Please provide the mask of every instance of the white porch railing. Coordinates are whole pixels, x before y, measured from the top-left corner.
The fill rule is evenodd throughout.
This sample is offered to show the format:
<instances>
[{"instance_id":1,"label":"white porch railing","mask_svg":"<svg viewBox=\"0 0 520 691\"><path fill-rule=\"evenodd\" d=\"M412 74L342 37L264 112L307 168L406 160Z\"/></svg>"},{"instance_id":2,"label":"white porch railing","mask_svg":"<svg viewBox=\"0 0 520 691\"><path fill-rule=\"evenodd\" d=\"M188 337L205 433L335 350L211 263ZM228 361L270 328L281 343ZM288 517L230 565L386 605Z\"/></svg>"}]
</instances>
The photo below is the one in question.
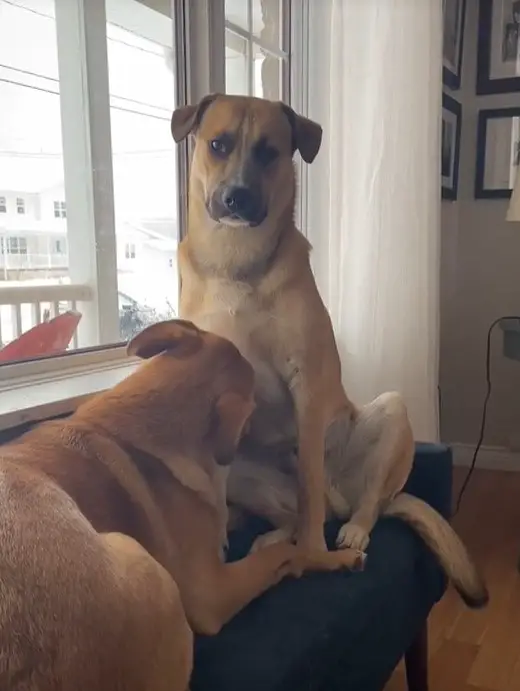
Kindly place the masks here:
<instances>
[{"instance_id":1,"label":"white porch railing","mask_svg":"<svg viewBox=\"0 0 520 691\"><path fill-rule=\"evenodd\" d=\"M68 264L68 256L64 253L28 253L26 254L0 254L0 269L7 272L19 269L29 269L62 268L67 268Z\"/></svg>"},{"instance_id":2,"label":"white porch railing","mask_svg":"<svg viewBox=\"0 0 520 691\"><path fill-rule=\"evenodd\" d=\"M49 285L9 286L3 287L0 281L0 346L5 346L29 329L68 310L76 310L78 302L91 302L94 298L94 293L89 286L68 284L62 285ZM79 347L77 330L70 345L70 349Z\"/></svg>"}]
</instances>

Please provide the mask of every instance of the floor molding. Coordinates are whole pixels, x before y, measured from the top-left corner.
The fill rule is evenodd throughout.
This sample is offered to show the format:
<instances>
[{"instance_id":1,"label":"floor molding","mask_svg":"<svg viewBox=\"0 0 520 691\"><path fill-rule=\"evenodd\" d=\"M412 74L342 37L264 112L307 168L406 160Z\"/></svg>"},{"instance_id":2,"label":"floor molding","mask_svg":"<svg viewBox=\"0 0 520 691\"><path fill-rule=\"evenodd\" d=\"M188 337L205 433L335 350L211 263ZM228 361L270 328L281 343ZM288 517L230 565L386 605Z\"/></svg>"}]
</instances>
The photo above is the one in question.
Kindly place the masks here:
<instances>
[{"instance_id":1,"label":"floor molding","mask_svg":"<svg viewBox=\"0 0 520 691\"><path fill-rule=\"evenodd\" d=\"M520 453L512 451L506 448L502 447L482 446L479 451L476 464L477 468L492 470L498 470L520 472ZM453 451L454 465L467 467L471 464L475 450L475 445L454 443L450 445Z\"/></svg>"}]
</instances>

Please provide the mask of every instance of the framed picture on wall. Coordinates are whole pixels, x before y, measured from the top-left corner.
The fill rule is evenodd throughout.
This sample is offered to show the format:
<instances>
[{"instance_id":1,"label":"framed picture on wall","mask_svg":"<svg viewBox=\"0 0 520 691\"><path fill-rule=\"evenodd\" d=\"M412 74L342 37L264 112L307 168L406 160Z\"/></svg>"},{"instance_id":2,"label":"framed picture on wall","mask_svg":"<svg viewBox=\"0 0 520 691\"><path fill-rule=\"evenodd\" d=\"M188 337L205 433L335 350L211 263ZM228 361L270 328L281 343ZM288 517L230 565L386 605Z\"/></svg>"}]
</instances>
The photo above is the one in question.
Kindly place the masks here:
<instances>
[{"instance_id":1,"label":"framed picture on wall","mask_svg":"<svg viewBox=\"0 0 520 691\"><path fill-rule=\"evenodd\" d=\"M481 110L478 117L476 174L475 183L475 198L480 199L508 199L511 195L520 161L520 107L510 107L506 108Z\"/></svg>"},{"instance_id":2,"label":"framed picture on wall","mask_svg":"<svg viewBox=\"0 0 520 691\"><path fill-rule=\"evenodd\" d=\"M457 199L458 179L460 152L461 124L461 104L447 94L443 94L442 107L441 161L441 181L442 199L453 201Z\"/></svg>"},{"instance_id":3,"label":"framed picture on wall","mask_svg":"<svg viewBox=\"0 0 520 691\"><path fill-rule=\"evenodd\" d=\"M465 18L466 6L466 0L443 0L443 83L451 89L456 90L460 88L463 50L463 42Z\"/></svg>"},{"instance_id":4,"label":"framed picture on wall","mask_svg":"<svg viewBox=\"0 0 520 691\"><path fill-rule=\"evenodd\" d=\"M514 92L520 92L520 0L480 0L479 11L478 51L477 66L477 94L481 95Z\"/></svg>"}]
</instances>

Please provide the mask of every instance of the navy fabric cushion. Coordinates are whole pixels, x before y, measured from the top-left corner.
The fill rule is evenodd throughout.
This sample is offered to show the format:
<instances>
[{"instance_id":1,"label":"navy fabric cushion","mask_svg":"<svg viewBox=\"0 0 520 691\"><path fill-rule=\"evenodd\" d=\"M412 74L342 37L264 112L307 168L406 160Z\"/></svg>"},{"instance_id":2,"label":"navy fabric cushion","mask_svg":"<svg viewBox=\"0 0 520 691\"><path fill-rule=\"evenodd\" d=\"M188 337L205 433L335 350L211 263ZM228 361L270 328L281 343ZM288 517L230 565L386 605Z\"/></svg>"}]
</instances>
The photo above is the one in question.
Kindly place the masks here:
<instances>
[{"instance_id":1,"label":"navy fabric cushion","mask_svg":"<svg viewBox=\"0 0 520 691\"><path fill-rule=\"evenodd\" d=\"M379 521L372 534L365 571L361 573L309 574L298 580L286 580L248 606L215 637L197 637L192 691L347 691L380 691L398 661L412 641L434 603L443 595L445 582L435 560L412 531L397 519L384 519ZM450 509L452 460L449 448L435 445L418 445L413 471L406 489L427 501L447 517ZM267 527L262 521L253 520L247 529L231 537L230 559L244 556L255 536ZM332 545L340 523L331 523L326 530L328 542Z\"/></svg>"},{"instance_id":2,"label":"navy fabric cushion","mask_svg":"<svg viewBox=\"0 0 520 691\"><path fill-rule=\"evenodd\" d=\"M407 483L404 489L427 502L447 519L451 518L453 461L451 448L445 445L437 444L417 443L413 468Z\"/></svg>"}]
</instances>

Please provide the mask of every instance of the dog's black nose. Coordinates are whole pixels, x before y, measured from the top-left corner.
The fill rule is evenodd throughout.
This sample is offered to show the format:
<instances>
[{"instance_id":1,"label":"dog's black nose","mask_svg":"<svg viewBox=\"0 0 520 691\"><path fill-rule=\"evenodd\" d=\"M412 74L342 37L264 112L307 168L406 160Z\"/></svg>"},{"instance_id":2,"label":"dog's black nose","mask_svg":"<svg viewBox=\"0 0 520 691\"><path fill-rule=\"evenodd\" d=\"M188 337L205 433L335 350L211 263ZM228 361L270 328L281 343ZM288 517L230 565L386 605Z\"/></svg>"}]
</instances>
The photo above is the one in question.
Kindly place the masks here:
<instances>
[{"instance_id":1,"label":"dog's black nose","mask_svg":"<svg viewBox=\"0 0 520 691\"><path fill-rule=\"evenodd\" d=\"M224 191L223 198L223 202L226 208L230 213L247 218L254 212L256 207L254 195L252 193L247 187L231 187Z\"/></svg>"}]
</instances>

